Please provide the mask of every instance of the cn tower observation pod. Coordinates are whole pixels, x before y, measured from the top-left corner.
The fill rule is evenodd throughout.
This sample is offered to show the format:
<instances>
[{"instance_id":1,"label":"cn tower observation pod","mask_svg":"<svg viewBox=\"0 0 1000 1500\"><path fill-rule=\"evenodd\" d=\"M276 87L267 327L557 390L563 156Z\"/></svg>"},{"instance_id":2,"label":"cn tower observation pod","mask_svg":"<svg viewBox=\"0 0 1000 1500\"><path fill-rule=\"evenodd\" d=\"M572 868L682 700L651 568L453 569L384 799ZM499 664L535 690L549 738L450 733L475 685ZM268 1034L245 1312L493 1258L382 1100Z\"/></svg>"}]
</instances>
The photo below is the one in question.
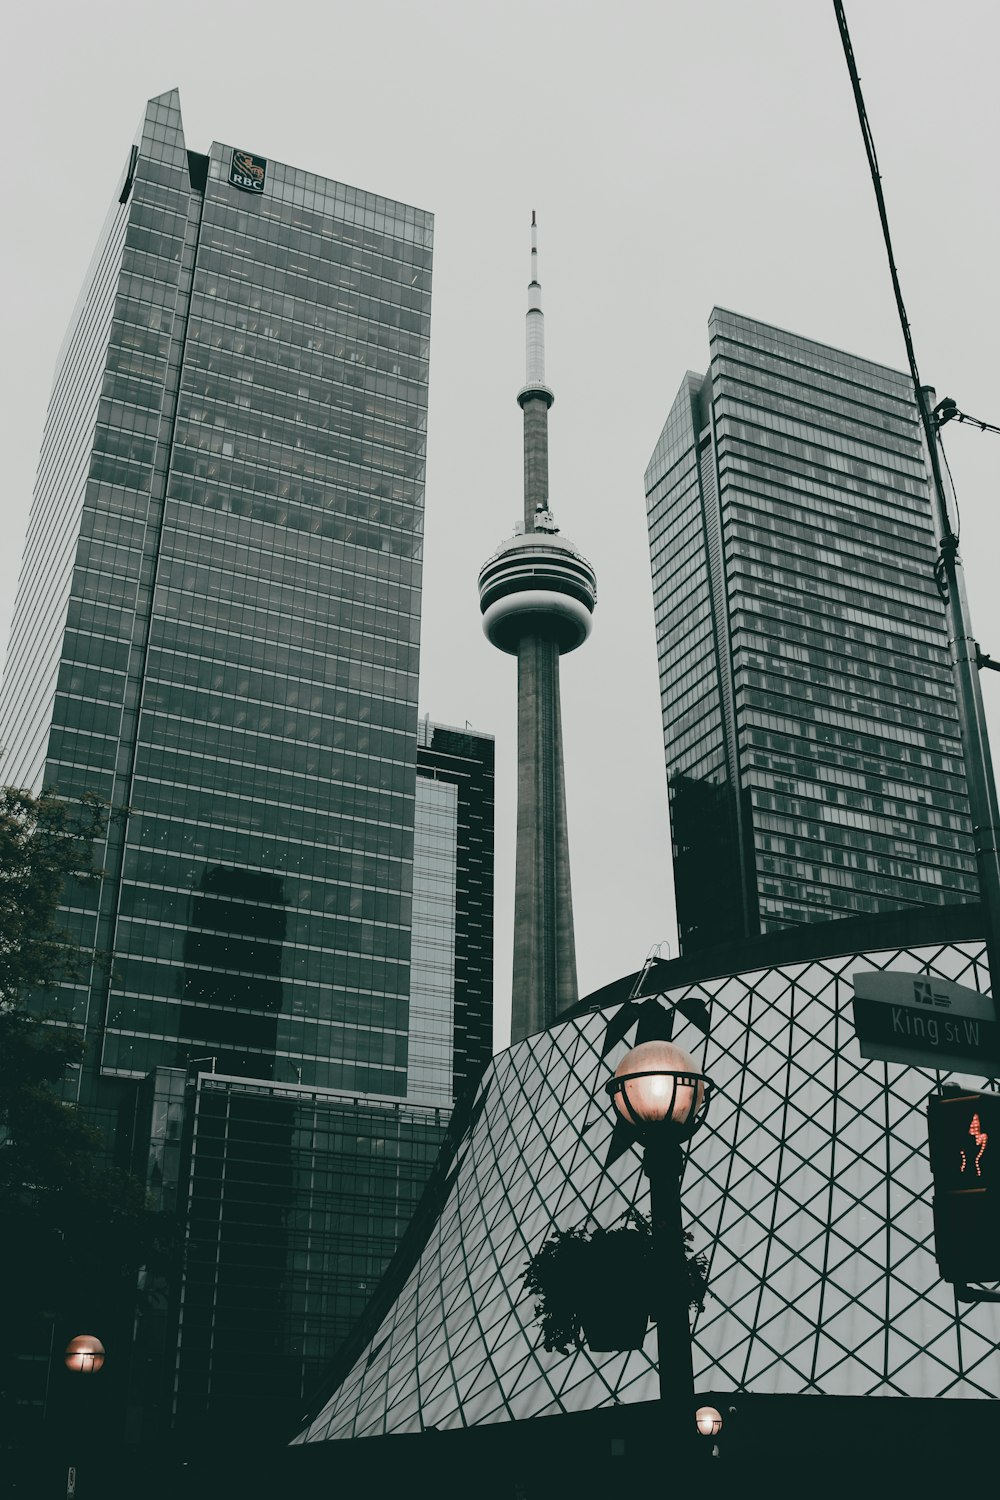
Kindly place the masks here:
<instances>
[{"instance_id":1,"label":"cn tower observation pod","mask_svg":"<svg viewBox=\"0 0 1000 1500\"><path fill-rule=\"evenodd\" d=\"M561 535L546 531L535 531L508 538L484 565L478 578L484 632L492 644L509 654L517 654L520 641L529 636L554 639L561 655L578 648L589 636L596 599L596 574L585 558Z\"/></svg>"}]
</instances>

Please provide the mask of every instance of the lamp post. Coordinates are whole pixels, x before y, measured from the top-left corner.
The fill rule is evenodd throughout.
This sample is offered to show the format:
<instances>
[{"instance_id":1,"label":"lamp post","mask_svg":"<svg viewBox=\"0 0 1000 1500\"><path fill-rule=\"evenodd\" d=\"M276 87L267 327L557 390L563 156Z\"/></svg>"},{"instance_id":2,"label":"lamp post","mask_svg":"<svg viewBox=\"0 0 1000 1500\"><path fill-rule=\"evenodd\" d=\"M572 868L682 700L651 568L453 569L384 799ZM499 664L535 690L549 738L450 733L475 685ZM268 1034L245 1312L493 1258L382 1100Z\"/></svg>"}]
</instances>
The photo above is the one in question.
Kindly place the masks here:
<instances>
[{"instance_id":1,"label":"lamp post","mask_svg":"<svg viewBox=\"0 0 1000 1500\"><path fill-rule=\"evenodd\" d=\"M79 1335L70 1340L64 1352L64 1365L72 1374L93 1375L100 1371L105 1363L106 1353L103 1343L95 1335ZM77 1500L77 1464L72 1462L67 1465L66 1486L66 1500ZM71 1424L74 1448L82 1446L83 1438L80 1429L82 1425L78 1421ZM71 1448L71 1456L76 1456Z\"/></svg>"},{"instance_id":2,"label":"lamp post","mask_svg":"<svg viewBox=\"0 0 1000 1500\"><path fill-rule=\"evenodd\" d=\"M643 1168L649 1180L652 1229L653 1281L653 1315L656 1322L659 1388L669 1428L679 1443L688 1446L693 1436L694 1393L689 1312L690 1294L681 1217L680 1182L684 1161L682 1146L705 1120L711 1087L710 1080L699 1072L693 1058L669 1041L651 1041L639 1044L623 1057L606 1089L620 1118L630 1126L644 1146Z\"/></svg>"}]
</instances>

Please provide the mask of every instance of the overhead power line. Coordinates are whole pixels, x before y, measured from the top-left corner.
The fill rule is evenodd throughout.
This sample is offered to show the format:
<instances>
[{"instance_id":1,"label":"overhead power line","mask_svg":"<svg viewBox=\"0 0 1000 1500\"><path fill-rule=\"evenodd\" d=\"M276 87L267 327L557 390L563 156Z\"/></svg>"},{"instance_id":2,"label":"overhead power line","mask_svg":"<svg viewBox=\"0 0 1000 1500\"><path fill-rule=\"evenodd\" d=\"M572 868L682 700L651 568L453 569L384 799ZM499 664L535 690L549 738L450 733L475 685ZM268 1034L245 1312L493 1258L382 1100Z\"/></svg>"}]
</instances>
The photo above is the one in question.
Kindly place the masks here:
<instances>
[{"instance_id":1,"label":"overhead power line","mask_svg":"<svg viewBox=\"0 0 1000 1500\"><path fill-rule=\"evenodd\" d=\"M891 238L876 151L862 92L842 0L834 0L834 7L849 72L878 209L897 309L906 349L909 368L918 405L922 413L923 405L920 399L921 383L908 319L902 294ZM933 441L933 428L925 421L928 443Z\"/></svg>"}]
</instances>

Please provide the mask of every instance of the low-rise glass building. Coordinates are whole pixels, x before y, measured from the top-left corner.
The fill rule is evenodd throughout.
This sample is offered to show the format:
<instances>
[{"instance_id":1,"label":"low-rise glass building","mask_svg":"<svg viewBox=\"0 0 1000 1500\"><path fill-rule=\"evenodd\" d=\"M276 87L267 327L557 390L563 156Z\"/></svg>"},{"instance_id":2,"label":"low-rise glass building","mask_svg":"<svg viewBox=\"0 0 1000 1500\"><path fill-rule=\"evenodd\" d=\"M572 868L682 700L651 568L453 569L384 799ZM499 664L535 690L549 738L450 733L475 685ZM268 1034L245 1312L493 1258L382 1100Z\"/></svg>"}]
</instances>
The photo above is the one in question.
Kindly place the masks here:
<instances>
[{"instance_id":1,"label":"low-rise glass building","mask_svg":"<svg viewBox=\"0 0 1000 1500\"><path fill-rule=\"evenodd\" d=\"M1000 1380L1000 1306L960 1304L935 1263L925 1100L951 1078L940 1071L862 1057L853 1020L853 975L886 971L951 980L976 991L988 990L979 907L974 905L802 927L705 955L652 964L592 997L550 1030L529 1037L495 1058L469 1108L457 1115L407 1256L399 1257L302 1426L299 1445L500 1424L657 1401L655 1329L637 1350L598 1353L583 1344L564 1353L545 1351L523 1272L553 1230L614 1225L633 1207L648 1213L648 1184L637 1148L618 1151L604 1085L636 1036L673 1034L715 1084L707 1123L687 1147L681 1202L695 1252L708 1257L708 1294L692 1325L695 1390L728 1396L937 1397L994 1400ZM995 1082L964 1074L959 1081L995 1088Z\"/></svg>"}]
</instances>

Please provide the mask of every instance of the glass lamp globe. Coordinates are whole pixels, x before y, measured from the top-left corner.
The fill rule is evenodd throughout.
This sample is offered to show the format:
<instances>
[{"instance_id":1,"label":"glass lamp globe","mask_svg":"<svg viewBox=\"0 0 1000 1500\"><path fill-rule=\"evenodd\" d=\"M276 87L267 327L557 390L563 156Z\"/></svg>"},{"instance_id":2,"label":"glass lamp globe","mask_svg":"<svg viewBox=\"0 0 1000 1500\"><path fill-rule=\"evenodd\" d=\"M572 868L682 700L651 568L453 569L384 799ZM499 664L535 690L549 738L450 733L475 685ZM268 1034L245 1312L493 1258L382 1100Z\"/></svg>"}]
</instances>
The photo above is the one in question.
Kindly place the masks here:
<instances>
[{"instance_id":1,"label":"glass lamp globe","mask_svg":"<svg viewBox=\"0 0 1000 1500\"><path fill-rule=\"evenodd\" d=\"M716 1408L709 1406L703 1406L696 1411L695 1421L698 1432L704 1436L715 1437L721 1430L724 1421L721 1414Z\"/></svg>"},{"instance_id":2,"label":"glass lamp globe","mask_svg":"<svg viewBox=\"0 0 1000 1500\"><path fill-rule=\"evenodd\" d=\"M671 1042L656 1040L640 1044L626 1053L619 1063L609 1088L618 1112L629 1124L642 1127L666 1123L679 1127L688 1126L701 1108L705 1093L705 1082L695 1062L688 1053Z\"/></svg>"},{"instance_id":3,"label":"glass lamp globe","mask_svg":"<svg viewBox=\"0 0 1000 1500\"><path fill-rule=\"evenodd\" d=\"M103 1343L93 1335L81 1335L72 1339L67 1346L64 1355L64 1362L68 1370L83 1373L92 1373L101 1369L105 1361L105 1349Z\"/></svg>"}]
</instances>

